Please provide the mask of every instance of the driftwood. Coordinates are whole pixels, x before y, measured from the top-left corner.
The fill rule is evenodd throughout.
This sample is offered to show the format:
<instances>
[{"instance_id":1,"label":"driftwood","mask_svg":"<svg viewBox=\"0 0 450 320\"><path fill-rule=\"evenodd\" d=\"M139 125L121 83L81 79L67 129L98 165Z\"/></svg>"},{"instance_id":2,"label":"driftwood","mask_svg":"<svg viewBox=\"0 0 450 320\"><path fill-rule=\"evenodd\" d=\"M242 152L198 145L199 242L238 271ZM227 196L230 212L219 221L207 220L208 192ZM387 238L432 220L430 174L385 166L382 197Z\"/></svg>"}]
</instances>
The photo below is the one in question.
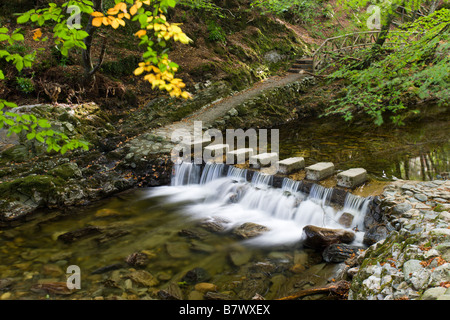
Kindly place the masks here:
<instances>
[{"instance_id":1,"label":"driftwood","mask_svg":"<svg viewBox=\"0 0 450 320\"><path fill-rule=\"evenodd\" d=\"M293 300L307 296L317 294L329 293L343 297L347 294L350 288L350 282L342 280L334 283L331 283L325 286L321 287L317 287L309 289L303 290L297 292L292 295L277 299L278 300Z\"/></svg>"}]
</instances>

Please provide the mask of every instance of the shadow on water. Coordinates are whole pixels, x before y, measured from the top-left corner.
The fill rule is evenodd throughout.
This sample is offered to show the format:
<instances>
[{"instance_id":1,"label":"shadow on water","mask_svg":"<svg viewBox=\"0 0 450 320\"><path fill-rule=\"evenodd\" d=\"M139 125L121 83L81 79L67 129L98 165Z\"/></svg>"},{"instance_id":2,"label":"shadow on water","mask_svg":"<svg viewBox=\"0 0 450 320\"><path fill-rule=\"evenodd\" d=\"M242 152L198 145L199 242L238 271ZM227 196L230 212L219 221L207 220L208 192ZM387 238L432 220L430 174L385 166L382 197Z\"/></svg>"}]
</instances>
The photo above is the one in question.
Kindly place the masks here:
<instances>
[{"instance_id":1,"label":"shadow on water","mask_svg":"<svg viewBox=\"0 0 450 320\"><path fill-rule=\"evenodd\" d=\"M411 122L404 126L398 127L391 125L386 125L379 127L368 125L349 124L341 119L331 118L311 119L293 122L280 128L280 158L300 156L305 158L306 166L318 162L333 162L340 171L356 167L365 168L373 179L380 180L390 180L394 178L412 180L432 180L446 174L450 171L449 155L450 151L450 120L448 115L444 115L440 118L421 121Z\"/></svg>"}]
</instances>

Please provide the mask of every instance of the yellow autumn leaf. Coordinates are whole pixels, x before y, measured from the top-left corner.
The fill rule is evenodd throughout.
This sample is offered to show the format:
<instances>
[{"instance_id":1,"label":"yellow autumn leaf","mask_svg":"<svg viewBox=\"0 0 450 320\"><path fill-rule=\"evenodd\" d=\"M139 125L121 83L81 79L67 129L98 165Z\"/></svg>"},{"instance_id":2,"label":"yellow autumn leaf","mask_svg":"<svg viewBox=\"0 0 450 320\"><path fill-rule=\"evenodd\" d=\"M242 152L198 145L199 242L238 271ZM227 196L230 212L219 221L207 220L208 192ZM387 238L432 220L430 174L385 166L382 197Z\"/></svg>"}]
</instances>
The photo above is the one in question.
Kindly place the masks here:
<instances>
[{"instance_id":1,"label":"yellow autumn leaf","mask_svg":"<svg viewBox=\"0 0 450 320\"><path fill-rule=\"evenodd\" d=\"M117 4L116 4L115 8L116 8L120 11L121 11L125 12L127 8L127 7L126 3L122 2L121 2Z\"/></svg>"},{"instance_id":2,"label":"yellow autumn leaf","mask_svg":"<svg viewBox=\"0 0 450 320\"><path fill-rule=\"evenodd\" d=\"M92 25L96 27L100 27L102 24L104 18L100 17L97 17L92 20Z\"/></svg>"},{"instance_id":3,"label":"yellow autumn leaf","mask_svg":"<svg viewBox=\"0 0 450 320\"><path fill-rule=\"evenodd\" d=\"M145 30L140 30L134 34L136 36L140 38L144 36L145 34L146 36L147 31Z\"/></svg>"},{"instance_id":4,"label":"yellow autumn leaf","mask_svg":"<svg viewBox=\"0 0 450 320\"><path fill-rule=\"evenodd\" d=\"M115 8L110 8L107 12L108 15L115 15L120 11L114 7Z\"/></svg>"},{"instance_id":5,"label":"yellow autumn leaf","mask_svg":"<svg viewBox=\"0 0 450 320\"><path fill-rule=\"evenodd\" d=\"M138 9L137 5L133 5L130 9L130 11L129 11L131 15L135 15L136 14Z\"/></svg>"},{"instance_id":6,"label":"yellow autumn leaf","mask_svg":"<svg viewBox=\"0 0 450 320\"><path fill-rule=\"evenodd\" d=\"M141 67L137 68L134 72L135 75L137 76L143 73L144 71L144 67Z\"/></svg>"},{"instance_id":7,"label":"yellow autumn leaf","mask_svg":"<svg viewBox=\"0 0 450 320\"><path fill-rule=\"evenodd\" d=\"M185 91L181 94L181 96L182 98L187 99L191 98L191 97L190 93L189 93Z\"/></svg>"},{"instance_id":8,"label":"yellow autumn leaf","mask_svg":"<svg viewBox=\"0 0 450 320\"><path fill-rule=\"evenodd\" d=\"M33 30L34 31L33 35L33 39L36 40L38 40L41 36L42 38L42 32L40 28Z\"/></svg>"}]
</instances>

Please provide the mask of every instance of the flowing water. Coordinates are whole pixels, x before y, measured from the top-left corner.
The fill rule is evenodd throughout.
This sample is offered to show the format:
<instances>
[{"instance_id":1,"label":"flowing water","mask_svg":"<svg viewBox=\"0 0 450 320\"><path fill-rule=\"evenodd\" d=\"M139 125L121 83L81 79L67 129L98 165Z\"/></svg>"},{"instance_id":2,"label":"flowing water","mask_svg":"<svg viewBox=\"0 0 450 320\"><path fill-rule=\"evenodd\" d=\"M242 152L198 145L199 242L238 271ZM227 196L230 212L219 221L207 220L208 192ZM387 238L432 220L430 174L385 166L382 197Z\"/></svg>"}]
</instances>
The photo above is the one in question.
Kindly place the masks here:
<instances>
[{"instance_id":1,"label":"flowing water","mask_svg":"<svg viewBox=\"0 0 450 320\"><path fill-rule=\"evenodd\" d=\"M335 275L337 265L324 263L320 254L302 247L302 228L308 224L357 230L356 245L361 243L364 217L370 199L348 194L343 208L334 207L330 202L331 189L318 185L313 186L309 194L300 193L301 182L285 178L280 189L271 187L272 177L261 173L254 174L251 181L246 181L248 170L209 163L203 167L188 163L180 163L175 166L171 186L134 190L86 207L69 209L65 214L55 211L35 215L32 220L12 229L0 230L0 299L54 298L58 299L107 298L141 299L160 298L158 292L176 284L185 299L196 297L193 286L186 284L183 276L190 270L201 268L208 276L202 280L218 285L219 291L237 299L251 299L256 291L268 299L281 297L303 288L324 284ZM448 157L450 125L446 121L438 121L402 129L364 131L362 128L344 127L325 121L302 121L281 128L280 157L304 156L307 165L319 161L333 161L339 169L362 167L367 169L372 179L404 178L426 180L450 170ZM36 286L40 284L66 282L66 268L75 264L81 268L81 289L69 295L39 290ZM147 265L140 267L157 279L150 285L140 285L134 274L139 267L127 265L124 259L136 252L143 252L148 258ZM237 238L231 232L248 221L265 226L270 229L257 237L243 240ZM60 235L87 228L96 231L67 243L61 241ZM339 222L344 215L350 215L354 218L344 228Z\"/></svg>"},{"instance_id":2,"label":"flowing water","mask_svg":"<svg viewBox=\"0 0 450 320\"><path fill-rule=\"evenodd\" d=\"M278 271L273 274L265 273L264 292L268 298L276 298L308 283L325 283L335 270L335 265L322 264L320 255L301 246L303 227L309 224L327 227L343 227L336 222L342 212L329 204L330 190L320 186L314 187L309 196L298 191L299 183L286 178L281 189L271 187L272 177L264 174L254 174L251 182L245 180L247 170L231 167L229 171L223 164L208 164L202 169L198 164L182 163L175 166L171 186L139 190L121 195L89 207L76 209L68 216L45 214L14 229L1 231L0 236L2 245L1 254L0 279L14 279L15 283L10 292L13 298L42 298L47 296L35 288L37 284L63 282L67 276L66 269L69 265L79 265L82 275L82 288L68 297L74 298L119 296L123 298L158 298L157 292L171 283L182 285L184 276L190 269L203 268L210 276L208 280L237 298L250 299L255 293L247 287L252 277L258 275L254 268L273 264ZM151 289L127 282L134 270L123 261L133 252L144 252L150 258L145 270L151 273L157 280ZM231 232L248 221L265 226L270 229L256 237L245 240L238 239ZM89 235L65 244L58 236L74 230L85 230L86 227L99 227L101 232ZM285 290L271 291L272 276L284 279ZM364 215L366 208L359 208L353 198L349 203L355 216ZM199 225L206 222L220 225L222 229L217 233ZM109 266L119 270L100 272L97 269ZM188 298L193 289L185 287L186 292L184 298ZM53 298L68 298L63 295L49 295ZM309 277L314 277L311 281L304 281Z\"/></svg>"}]
</instances>

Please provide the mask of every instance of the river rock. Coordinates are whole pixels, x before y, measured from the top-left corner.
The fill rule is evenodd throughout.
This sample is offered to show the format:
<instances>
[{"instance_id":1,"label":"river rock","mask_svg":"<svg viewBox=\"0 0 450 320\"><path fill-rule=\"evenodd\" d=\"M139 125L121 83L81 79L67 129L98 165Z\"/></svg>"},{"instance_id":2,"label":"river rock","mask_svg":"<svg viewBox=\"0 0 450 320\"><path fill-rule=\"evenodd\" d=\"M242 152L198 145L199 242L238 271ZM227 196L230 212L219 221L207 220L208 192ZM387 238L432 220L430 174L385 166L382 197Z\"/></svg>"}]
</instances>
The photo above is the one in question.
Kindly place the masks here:
<instances>
[{"instance_id":1,"label":"river rock","mask_svg":"<svg viewBox=\"0 0 450 320\"><path fill-rule=\"evenodd\" d=\"M357 253L360 248L356 246L347 245L347 244L340 243L338 244L333 244L329 246L324 250L322 254L323 258L326 262L340 263L345 261L353 255Z\"/></svg>"},{"instance_id":2,"label":"river rock","mask_svg":"<svg viewBox=\"0 0 450 320\"><path fill-rule=\"evenodd\" d=\"M72 294L75 291L73 290L68 289L67 284L66 282L42 282L44 283L39 283L31 287L30 290L37 293L46 294L68 295Z\"/></svg>"},{"instance_id":3,"label":"river rock","mask_svg":"<svg viewBox=\"0 0 450 320\"><path fill-rule=\"evenodd\" d=\"M347 230L341 229L331 229L309 225L303 228L303 232L306 236L305 245L312 248L322 250L327 247L333 244L342 243L348 243L352 242L355 238L355 233Z\"/></svg>"},{"instance_id":4,"label":"river rock","mask_svg":"<svg viewBox=\"0 0 450 320\"><path fill-rule=\"evenodd\" d=\"M96 274L102 274L111 271L117 270L122 268L125 266L121 263L116 263L114 264L113 264L98 268L94 270L91 274L95 275Z\"/></svg>"},{"instance_id":5,"label":"river rock","mask_svg":"<svg viewBox=\"0 0 450 320\"><path fill-rule=\"evenodd\" d=\"M363 240L363 243L370 246L371 245L377 242L386 238L389 233L388 229L385 224L374 224L369 230L365 232Z\"/></svg>"},{"instance_id":6,"label":"river rock","mask_svg":"<svg viewBox=\"0 0 450 320\"><path fill-rule=\"evenodd\" d=\"M139 267L137 268L145 267L149 262L148 256L146 254L139 252L135 252L128 256L125 260L127 264L133 267Z\"/></svg>"},{"instance_id":7,"label":"river rock","mask_svg":"<svg viewBox=\"0 0 450 320\"><path fill-rule=\"evenodd\" d=\"M152 287L156 286L160 283L159 282L155 276L144 270L139 270L132 272L129 276L131 280L132 280L136 283L142 285L146 287Z\"/></svg>"},{"instance_id":8,"label":"river rock","mask_svg":"<svg viewBox=\"0 0 450 320\"><path fill-rule=\"evenodd\" d=\"M182 277L181 281L192 285L197 283L202 282L208 281L211 277L209 273L204 269L199 267L198 267L189 271Z\"/></svg>"},{"instance_id":9,"label":"river rock","mask_svg":"<svg viewBox=\"0 0 450 320\"><path fill-rule=\"evenodd\" d=\"M345 227L348 228L351 226L354 218L354 215L350 213L344 212L341 216L338 221L339 223L340 224Z\"/></svg>"},{"instance_id":10,"label":"river rock","mask_svg":"<svg viewBox=\"0 0 450 320\"><path fill-rule=\"evenodd\" d=\"M79 240L90 237L96 235L100 235L101 233L101 227L89 226L83 228L68 232L58 236L58 240L59 240L65 243L70 244Z\"/></svg>"},{"instance_id":11,"label":"river rock","mask_svg":"<svg viewBox=\"0 0 450 320\"><path fill-rule=\"evenodd\" d=\"M252 256L252 253L249 251L232 251L234 252L230 252L229 256L230 260L234 266L241 266L249 262Z\"/></svg>"},{"instance_id":12,"label":"river rock","mask_svg":"<svg viewBox=\"0 0 450 320\"><path fill-rule=\"evenodd\" d=\"M217 291L218 287L215 285L211 283L206 283L202 282L204 283L199 283L195 285L194 289L199 292L204 293L204 294L211 291Z\"/></svg>"},{"instance_id":13,"label":"river rock","mask_svg":"<svg viewBox=\"0 0 450 320\"><path fill-rule=\"evenodd\" d=\"M4 290L11 286L15 282L14 279L10 278L3 278L5 279L0 279L0 290Z\"/></svg>"},{"instance_id":14,"label":"river rock","mask_svg":"<svg viewBox=\"0 0 450 320\"><path fill-rule=\"evenodd\" d=\"M245 223L240 226L233 231L232 233L239 238L244 239L252 238L260 235L264 232L269 231L269 228L266 227L258 224L249 222L250 223Z\"/></svg>"},{"instance_id":15,"label":"river rock","mask_svg":"<svg viewBox=\"0 0 450 320\"><path fill-rule=\"evenodd\" d=\"M158 294L159 297L164 300L183 300L183 295L181 290L177 284L172 282L171 282L167 288L159 291Z\"/></svg>"},{"instance_id":16,"label":"river rock","mask_svg":"<svg viewBox=\"0 0 450 320\"><path fill-rule=\"evenodd\" d=\"M182 242L169 242L171 243L166 243L166 249L170 257L175 258L184 258L189 256L190 254L189 244Z\"/></svg>"},{"instance_id":17,"label":"river rock","mask_svg":"<svg viewBox=\"0 0 450 320\"><path fill-rule=\"evenodd\" d=\"M411 204L407 203L400 203L393 207L393 213L396 214L403 214L403 213L408 211L408 210L412 209L412 208Z\"/></svg>"}]
</instances>

